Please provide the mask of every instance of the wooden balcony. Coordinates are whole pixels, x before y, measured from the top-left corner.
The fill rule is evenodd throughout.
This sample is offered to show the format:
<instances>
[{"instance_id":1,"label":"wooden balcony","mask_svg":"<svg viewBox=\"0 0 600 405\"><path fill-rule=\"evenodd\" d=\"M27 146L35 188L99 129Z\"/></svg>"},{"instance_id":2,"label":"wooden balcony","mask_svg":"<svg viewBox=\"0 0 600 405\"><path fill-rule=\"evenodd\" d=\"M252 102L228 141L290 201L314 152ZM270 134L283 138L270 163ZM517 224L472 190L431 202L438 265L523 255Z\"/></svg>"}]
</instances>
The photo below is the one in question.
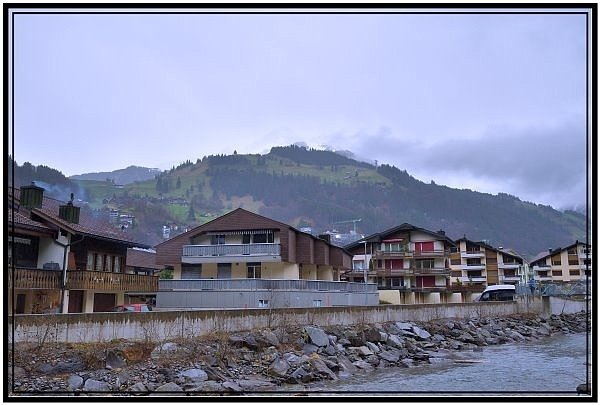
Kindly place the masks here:
<instances>
[{"instance_id":1,"label":"wooden balcony","mask_svg":"<svg viewBox=\"0 0 600 405\"><path fill-rule=\"evenodd\" d=\"M67 271L67 289L82 290L95 290L115 292L154 292L158 290L158 276L152 276L118 273L91 271Z\"/></svg>"},{"instance_id":2,"label":"wooden balcony","mask_svg":"<svg viewBox=\"0 0 600 405\"><path fill-rule=\"evenodd\" d=\"M54 270L29 269L19 268L15 268L13 273L13 269L9 268L8 271L8 288L21 289L61 289L61 278L62 272Z\"/></svg>"}]
</instances>

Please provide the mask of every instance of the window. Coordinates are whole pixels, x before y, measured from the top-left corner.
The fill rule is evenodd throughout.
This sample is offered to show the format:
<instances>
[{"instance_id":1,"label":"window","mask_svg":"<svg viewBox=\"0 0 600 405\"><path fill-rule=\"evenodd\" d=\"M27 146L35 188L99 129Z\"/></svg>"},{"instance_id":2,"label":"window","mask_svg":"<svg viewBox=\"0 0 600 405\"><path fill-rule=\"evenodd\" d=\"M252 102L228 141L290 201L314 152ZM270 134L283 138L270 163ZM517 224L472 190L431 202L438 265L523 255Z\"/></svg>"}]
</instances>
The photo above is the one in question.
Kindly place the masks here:
<instances>
[{"instance_id":1,"label":"window","mask_svg":"<svg viewBox=\"0 0 600 405\"><path fill-rule=\"evenodd\" d=\"M114 272L120 272L120 261L121 261L119 256L115 256L114 261Z\"/></svg>"},{"instance_id":2,"label":"window","mask_svg":"<svg viewBox=\"0 0 600 405\"><path fill-rule=\"evenodd\" d=\"M571 255L577 255L577 250L575 247L573 248L568 249L568 254Z\"/></svg>"},{"instance_id":3,"label":"window","mask_svg":"<svg viewBox=\"0 0 600 405\"><path fill-rule=\"evenodd\" d=\"M460 265L461 263L461 259L451 259L451 265Z\"/></svg>"},{"instance_id":4,"label":"window","mask_svg":"<svg viewBox=\"0 0 600 405\"><path fill-rule=\"evenodd\" d=\"M580 271L578 270L569 270L569 275L572 276L578 276L580 275Z\"/></svg>"},{"instance_id":5,"label":"window","mask_svg":"<svg viewBox=\"0 0 600 405\"><path fill-rule=\"evenodd\" d=\"M569 266L578 265L579 263L579 261L577 257L573 258L569 258L568 261Z\"/></svg>"},{"instance_id":6,"label":"window","mask_svg":"<svg viewBox=\"0 0 600 405\"><path fill-rule=\"evenodd\" d=\"M103 269L103 255L101 254L96 254L95 257L95 265L94 267L95 271L102 271Z\"/></svg>"},{"instance_id":7,"label":"window","mask_svg":"<svg viewBox=\"0 0 600 405\"><path fill-rule=\"evenodd\" d=\"M37 267L39 238L35 237L26 237L9 236L9 254L11 262L20 267Z\"/></svg>"},{"instance_id":8,"label":"window","mask_svg":"<svg viewBox=\"0 0 600 405\"><path fill-rule=\"evenodd\" d=\"M555 277L562 277L562 271L558 270L553 270L552 272L552 276Z\"/></svg>"},{"instance_id":9,"label":"window","mask_svg":"<svg viewBox=\"0 0 600 405\"><path fill-rule=\"evenodd\" d=\"M554 256L556 257L552 257L552 265L561 265L561 260L560 256Z\"/></svg>"},{"instance_id":10,"label":"window","mask_svg":"<svg viewBox=\"0 0 600 405\"><path fill-rule=\"evenodd\" d=\"M458 251L458 247L450 247L450 253L457 253Z\"/></svg>"},{"instance_id":11,"label":"window","mask_svg":"<svg viewBox=\"0 0 600 405\"><path fill-rule=\"evenodd\" d=\"M423 259L419 260L416 260L415 263L415 267L418 269L430 269L434 268L434 259Z\"/></svg>"},{"instance_id":12,"label":"window","mask_svg":"<svg viewBox=\"0 0 600 405\"><path fill-rule=\"evenodd\" d=\"M107 255L105 257L105 263L104 270L111 273L112 269L113 256Z\"/></svg>"},{"instance_id":13,"label":"window","mask_svg":"<svg viewBox=\"0 0 600 405\"><path fill-rule=\"evenodd\" d=\"M211 238L211 244L214 245L218 245L225 244L225 235L221 234L217 235L212 235Z\"/></svg>"},{"instance_id":14,"label":"window","mask_svg":"<svg viewBox=\"0 0 600 405\"><path fill-rule=\"evenodd\" d=\"M272 232L268 232L270 233L258 233L253 235L253 243L273 243L274 241L274 236Z\"/></svg>"},{"instance_id":15,"label":"window","mask_svg":"<svg viewBox=\"0 0 600 405\"><path fill-rule=\"evenodd\" d=\"M480 258L470 258L472 259L467 259L467 265L470 266L480 266L482 265L481 260Z\"/></svg>"},{"instance_id":16,"label":"window","mask_svg":"<svg viewBox=\"0 0 600 405\"><path fill-rule=\"evenodd\" d=\"M313 300L312 306L315 307L321 307L322 305L322 300Z\"/></svg>"},{"instance_id":17,"label":"window","mask_svg":"<svg viewBox=\"0 0 600 405\"><path fill-rule=\"evenodd\" d=\"M398 287L402 286L402 278L398 277L394 277L390 279L392 280L391 281L392 287Z\"/></svg>"},{"instance_id":18,"label":"window","mask_svg":"<svg viewBox=\"0 0 600 405\"><path fill-rule=\"evenodd\" d=\"M261 263L247 263L247 278L252 279L256 278L257 279L261 278Z\"/></svg>"},{"instance_id":19,"label":"window","mask_svg":"<svg viewBox=\"0 0 600 405\"><path fill-rule=\"evenodd\" d=\"M434 242L432 241L430 242L415 242L415 251L418 252L433 252L434 250Z\"/></svg>"},{"instance_id":20,"label":"window","mask_svg":"<svg viewBox=\"0 0 600 405\"><path fill-rule=\"evenodd\" d=\"M258 301L258 307L261 308L268 308L269 306L269 300L262 300L262 299Z\"/></svg>"},{"instance_id":21,"label":"window","mask_svg":"<svg viewBox=\"0 0 600 405\"><path fill-rule=\"evenodd\" d=\"M242 243L245 244L250 244L251 235L248 234L244 234L242 237Z\"/></svg>"}]
</instances>

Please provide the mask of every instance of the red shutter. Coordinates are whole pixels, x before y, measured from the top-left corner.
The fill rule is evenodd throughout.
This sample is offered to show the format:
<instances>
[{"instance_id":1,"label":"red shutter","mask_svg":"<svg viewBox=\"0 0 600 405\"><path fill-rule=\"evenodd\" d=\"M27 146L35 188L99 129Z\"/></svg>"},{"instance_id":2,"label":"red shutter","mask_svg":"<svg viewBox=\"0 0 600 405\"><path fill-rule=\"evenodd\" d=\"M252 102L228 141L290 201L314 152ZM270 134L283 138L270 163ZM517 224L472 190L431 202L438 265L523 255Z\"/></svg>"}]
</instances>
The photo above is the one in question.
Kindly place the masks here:
<instances>
[{"instance_id":1,"label":"red shutter","mask_svg":"<svg viewBox=\"0 0 600 405\"><path fill-rule=\"evenodd\" d=\"M432 252L434 249L434 242L432 241L430 242L421 242L422 246L421 245L421 250L425 252Z\"/></svg>"}]
</instances>

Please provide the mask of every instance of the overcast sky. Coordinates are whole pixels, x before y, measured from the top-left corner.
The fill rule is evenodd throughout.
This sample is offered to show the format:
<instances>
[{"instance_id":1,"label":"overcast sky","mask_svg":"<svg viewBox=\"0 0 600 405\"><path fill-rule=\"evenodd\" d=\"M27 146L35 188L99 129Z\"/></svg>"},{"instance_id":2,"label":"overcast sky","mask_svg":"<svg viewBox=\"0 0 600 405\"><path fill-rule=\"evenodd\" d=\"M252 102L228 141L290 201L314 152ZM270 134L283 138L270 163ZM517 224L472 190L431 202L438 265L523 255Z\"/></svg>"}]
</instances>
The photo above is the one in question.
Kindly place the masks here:
<instances>
[{"instance_id":1,"label":"overcast sky","mask_svg":"<svg viewBox=\"0 0 600 405\"><path fill-rule=\"evenodd\" d=\"M14 20L14 142L16 162L49 165L69 175L118 169L131 165L166 168L213 153L265 153L273 146L304 142L313 147L320 144L351 151L364 158L394 165L423 181L491 193L506 192L526 200L561 208L585 204L586 176L586 15L517 15L513 14L445 15L49 15L18 14Z\"/></svg>"}]
</instances>

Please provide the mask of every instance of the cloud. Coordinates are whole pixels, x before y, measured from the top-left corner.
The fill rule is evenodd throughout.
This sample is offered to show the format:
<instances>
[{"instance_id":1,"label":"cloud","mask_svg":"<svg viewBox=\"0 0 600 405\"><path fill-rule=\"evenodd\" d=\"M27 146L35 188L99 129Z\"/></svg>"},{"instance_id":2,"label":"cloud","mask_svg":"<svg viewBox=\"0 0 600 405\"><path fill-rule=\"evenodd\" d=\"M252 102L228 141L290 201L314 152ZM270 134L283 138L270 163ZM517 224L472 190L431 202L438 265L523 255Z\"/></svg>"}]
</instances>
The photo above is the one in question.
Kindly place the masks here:
<instances>
[{"instance_id":1,"label":"cloud","mask_svg":"<svg viewBox=\"0 0 600 405\"><path fill-rule=\"evenodd\" d=\"M461 188L470 188L485 192L507 192L525 200L552 205L556 208L570 207L585 204L586 176L586 133L583 119L567 121L555 126L518 128L507 126L490 127L477 138L461 139L433 137L418 140L394 132L390 127L382 126L373 131L360 130L354 134L340 133L335 134L336 145L343 145L361 157L395 165L424 181L434 180L438 183Z\"/></svg>"}]
</instances>

